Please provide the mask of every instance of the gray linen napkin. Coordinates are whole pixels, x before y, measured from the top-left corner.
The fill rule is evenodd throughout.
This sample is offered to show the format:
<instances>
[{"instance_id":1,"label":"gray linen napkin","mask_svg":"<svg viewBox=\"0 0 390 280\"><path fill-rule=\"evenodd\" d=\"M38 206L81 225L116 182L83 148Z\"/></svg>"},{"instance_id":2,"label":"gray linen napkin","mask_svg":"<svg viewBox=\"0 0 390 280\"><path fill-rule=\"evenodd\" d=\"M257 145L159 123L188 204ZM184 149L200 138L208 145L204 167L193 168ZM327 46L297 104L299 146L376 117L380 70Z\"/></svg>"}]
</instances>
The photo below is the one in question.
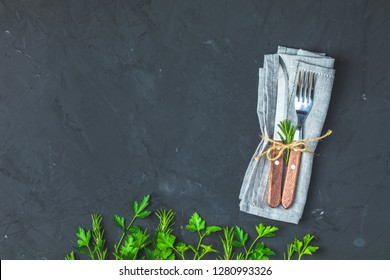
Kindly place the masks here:
<instances>
[{"instance_id":1,"label":"gray linen napkin","mask_svg":"<svg viewBox=\"0 0 390 280\"><path fill-rule=\"evenodd\" d=\"M320 137L330 101L334 77L334 59L329 57L324 54L284 47L278 47L277 53L265 55L263 68L259 69L258 101L257 110L261 134L273 139L276 114L280 115L281 119L290 119L295 125L297 121L293 100L295 95L297 74L299 70L314 72L316 77L313 106L303 126L303 138ZM297 224L302 216L309 188L313 159L313 155L302 153L300 169L294 203L290 208L285 209L281 206L274 208L269 207L267 203L267 189L269 177L270 163L265 156L256 161L254 157L264 151L268 146L268 141L261 140L250 162L244 177L240 193L240 210L252 214L271 219ZM318 142L308 142L309 150L314 151ZM278 107L284 109L276 111L276 103L280 103Z\"/></svg>"}]
</instances>

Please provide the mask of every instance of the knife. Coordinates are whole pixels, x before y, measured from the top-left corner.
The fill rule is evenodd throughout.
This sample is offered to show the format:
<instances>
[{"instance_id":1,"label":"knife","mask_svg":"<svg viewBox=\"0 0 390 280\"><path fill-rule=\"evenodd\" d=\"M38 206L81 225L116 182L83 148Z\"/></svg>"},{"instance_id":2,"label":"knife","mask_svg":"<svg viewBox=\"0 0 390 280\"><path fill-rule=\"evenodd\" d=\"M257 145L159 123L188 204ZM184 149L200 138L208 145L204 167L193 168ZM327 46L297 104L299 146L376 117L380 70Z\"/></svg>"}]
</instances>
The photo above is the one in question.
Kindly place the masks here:
<instances>
[{"instance_id":1,"label":"knife","mask_svg":"<svg viewBox=\"0 0 390 280\"><path fill-rule=\"evenodd\" d=\"M294 137L294 141L302 140L302 131L303 125L305 121L311 110L313 104L314 86L314 72L310 76L304 72L302 79L301 78L301 71L298 74L296 94L295 101L295 108L298 120L297 127ZM290 207L293 203L297 185L300 163L301 156L302 152L291 149L290 152L290 158L287 166L286 177L283 189L282 200L282 206L286 209Z\"/></svg>"},{"instance_id":2,"label":"knife","mask_svg":"<svg viewBox=\"0 0 390 280\"><path fill-rule=\"evenodd\" d=\"M268 185L268 205L271 207L277 207L281 203L282 191L283 170L284 164L283 156L274 161L271 161L270 168L269 180ZM278 133L278 124L286 118L286 102L287 98L286 91L288 90L288 86L286 80L283 67L284 66L283 62L279 56L278 78L277 93L277 99L275 121L273 138L275 141L282 142L280 137ZM277 148L272 151L272 157L275 157L279 152ZM273 144L274 146L277 144Z\"/></svg>"}]
</instances>

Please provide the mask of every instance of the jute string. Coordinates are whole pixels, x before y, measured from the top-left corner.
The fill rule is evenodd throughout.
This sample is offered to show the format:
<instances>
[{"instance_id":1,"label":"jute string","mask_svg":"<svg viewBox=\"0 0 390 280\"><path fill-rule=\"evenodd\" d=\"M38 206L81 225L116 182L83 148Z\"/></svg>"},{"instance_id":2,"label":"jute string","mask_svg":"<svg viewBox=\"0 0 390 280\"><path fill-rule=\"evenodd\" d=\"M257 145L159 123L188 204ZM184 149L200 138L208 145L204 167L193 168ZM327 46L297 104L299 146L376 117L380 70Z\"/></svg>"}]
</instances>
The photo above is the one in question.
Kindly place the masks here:
<instances>
[{"instance_id":1,"label":"jute string","mask_svg":"<svg viewBox=\"0 0 390 280\"><path fill-rule=\"evenodd\" d=\"M309 138L296 141L293 141L293 142L289 144L285 144L282 142L271 139L265 136L261 136L261 138L274 144L274 145L271 146L266 150L260 154L254 157L255 160L257 160L263 156L266 155L269 161L274 161L280 158L283 154L286 149L294 149L294 151L297 151L310 154L314 154L314 152L309 151L307 142L312 142L321 140L327 137L332 134L332 130L328 130L325 134L319 137L313 138ZM272 152L275 150L279 151L278 152L275 156L272 156Z\"/></svg>"}]
</instances>

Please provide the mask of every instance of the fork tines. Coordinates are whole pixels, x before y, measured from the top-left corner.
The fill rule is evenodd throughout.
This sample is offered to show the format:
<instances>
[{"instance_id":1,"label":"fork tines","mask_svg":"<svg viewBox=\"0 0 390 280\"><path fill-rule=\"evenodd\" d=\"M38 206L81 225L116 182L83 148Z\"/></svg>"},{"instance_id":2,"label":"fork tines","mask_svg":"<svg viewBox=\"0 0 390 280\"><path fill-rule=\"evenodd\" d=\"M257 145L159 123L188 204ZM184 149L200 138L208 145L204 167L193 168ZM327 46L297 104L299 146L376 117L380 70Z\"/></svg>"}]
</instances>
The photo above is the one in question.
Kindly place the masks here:
<instances>
[{"instance_id":1,"label":"fork tines","mask_svg":"<svg viewBox=\"0 0 390 280\"><path fill-rule=\"evenodd\" d=\"M314 84L314 72L300 71L298 72L297 87L297 98L298 102L303 102L307 103L313 100ZM301 79L301 73L303 72L303 76Z\"/></svg>"}]
</instances>

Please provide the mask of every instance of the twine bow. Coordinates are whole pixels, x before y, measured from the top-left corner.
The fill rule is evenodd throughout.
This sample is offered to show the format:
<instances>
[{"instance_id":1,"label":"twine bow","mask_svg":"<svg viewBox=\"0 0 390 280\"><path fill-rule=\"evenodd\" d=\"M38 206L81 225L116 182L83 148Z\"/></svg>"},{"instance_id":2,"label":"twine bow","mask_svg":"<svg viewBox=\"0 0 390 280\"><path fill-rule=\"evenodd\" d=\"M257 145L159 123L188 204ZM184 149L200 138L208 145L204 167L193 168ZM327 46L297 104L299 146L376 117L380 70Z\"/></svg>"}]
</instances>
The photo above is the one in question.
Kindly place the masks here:
<instances>
[{"instance_id":1,"label":"twine bow","mask_svg":"<svg viewBox=\"0 0 390 280\"><path fill-rule=\"evenodd\" d=\"M312 142L321 140L327 137L332 134L332 130L328 130L325 134L319 137L315 138L301 139L303 140L293 141L293 142L289 144L285 144L282 142L276 141L265 136L261 136L261 138L275 144L271 146L266 150L260 154L254 157L255 160L257 160L263 156L266 155L269 161L274 161L280 158L283 154L286 149L294 149L294 151L296 151L310 154L314 154L314 152L309 151L307 142ZM271 155L274 150L278 150L278 153L274 156Z\"/></svg>"}]
</instances>

